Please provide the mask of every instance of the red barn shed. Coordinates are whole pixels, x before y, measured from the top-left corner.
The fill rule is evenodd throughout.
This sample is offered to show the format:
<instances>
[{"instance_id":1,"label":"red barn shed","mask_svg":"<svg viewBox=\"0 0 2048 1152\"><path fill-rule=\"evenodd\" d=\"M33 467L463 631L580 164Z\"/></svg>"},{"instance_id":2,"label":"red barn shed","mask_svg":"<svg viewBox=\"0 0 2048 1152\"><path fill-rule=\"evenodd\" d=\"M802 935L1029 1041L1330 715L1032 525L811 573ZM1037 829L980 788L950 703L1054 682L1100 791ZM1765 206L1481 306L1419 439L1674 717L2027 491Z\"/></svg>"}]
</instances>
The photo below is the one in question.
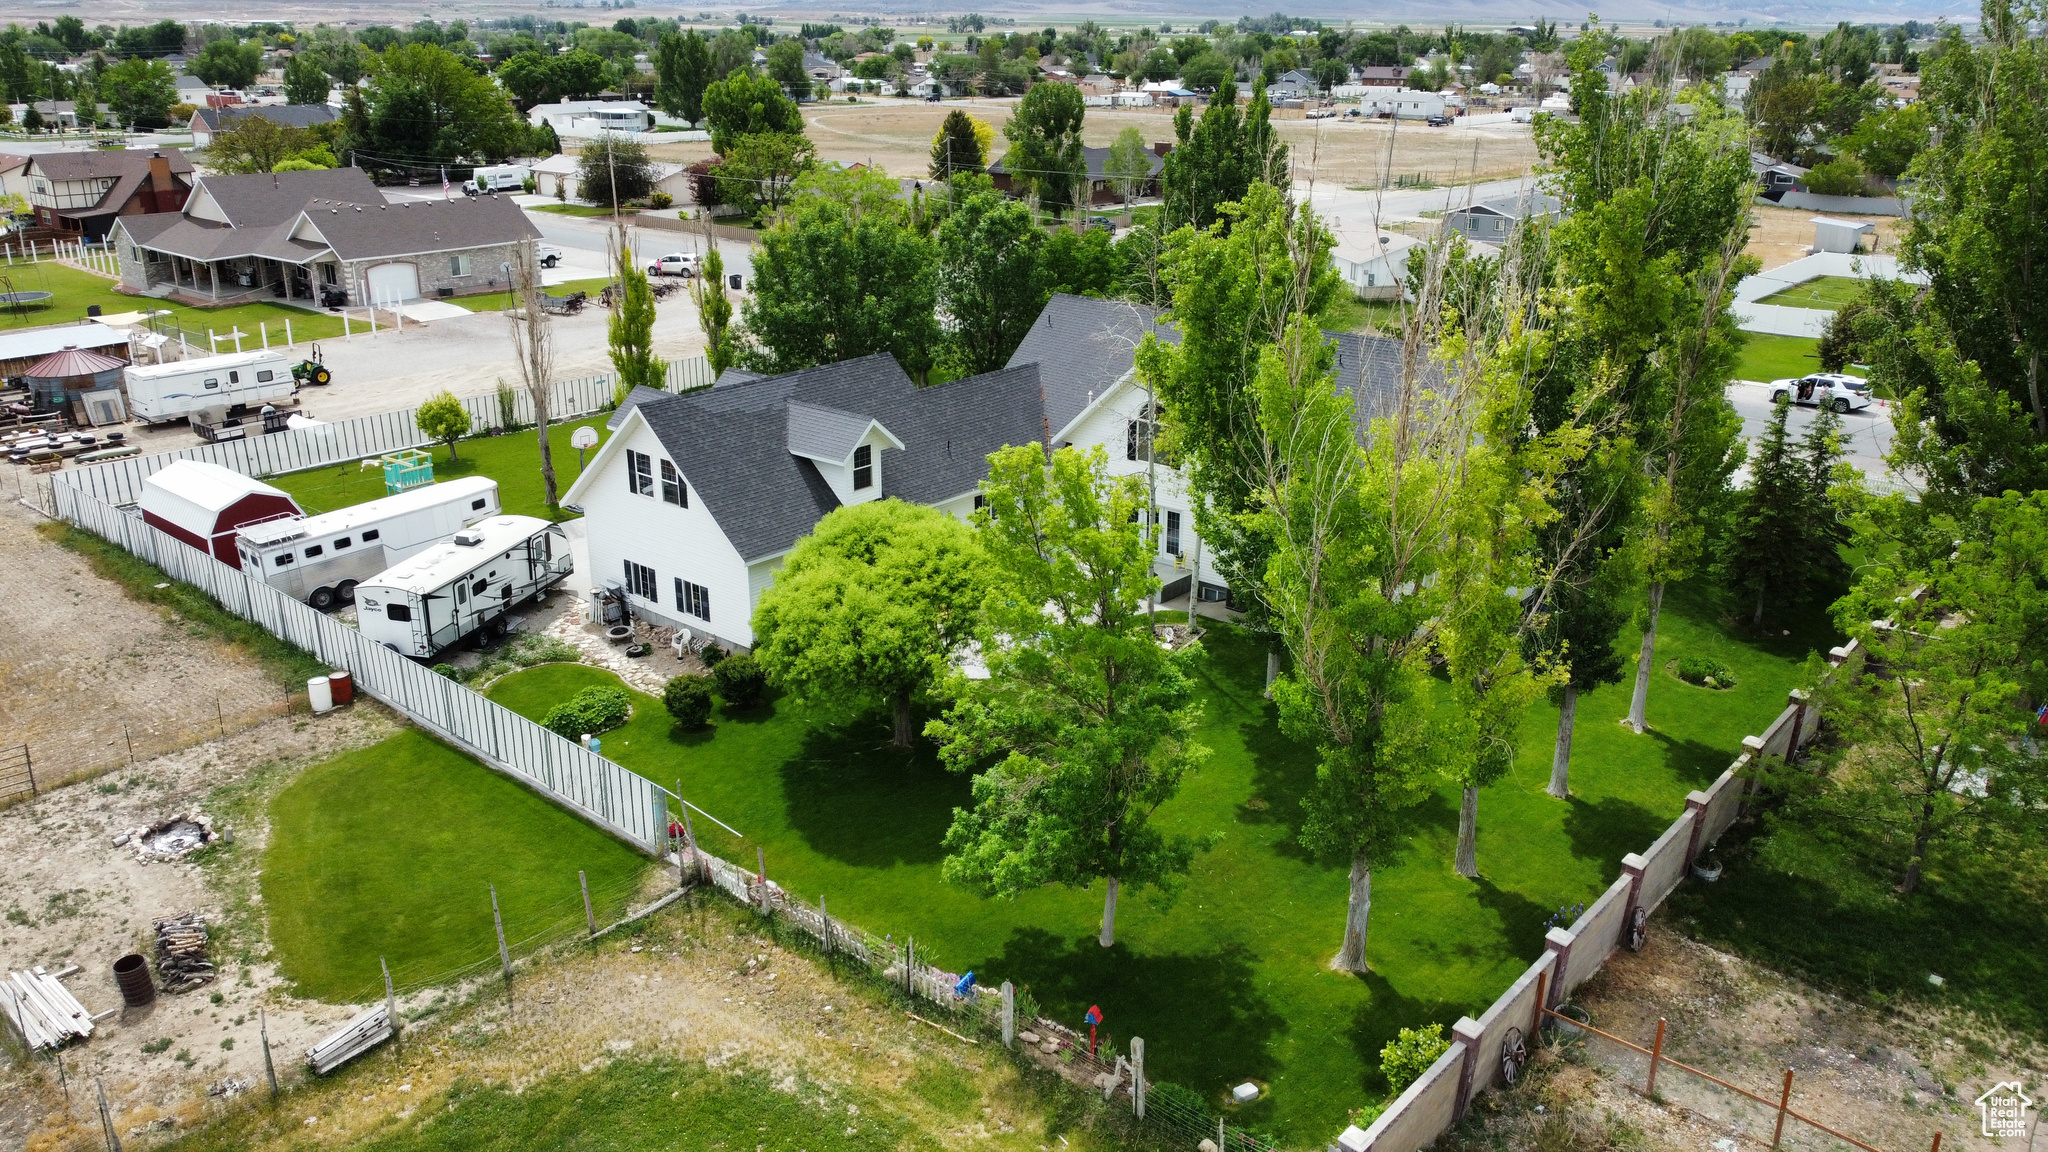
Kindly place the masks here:
<instances>
[{"instance_id":1,"label":"red barn shed","mask_svg":"<svg viewBox=\"0 0 2048 1152\"><path fill-rule=\"evenodd\" d=\"M175 537L229 565L240 568L236 529L248 524L285 515L304 515L290 495L261 481L211 463L181 459L146 478L139 503L145 523Z\"/></svg>"}]
</instances>

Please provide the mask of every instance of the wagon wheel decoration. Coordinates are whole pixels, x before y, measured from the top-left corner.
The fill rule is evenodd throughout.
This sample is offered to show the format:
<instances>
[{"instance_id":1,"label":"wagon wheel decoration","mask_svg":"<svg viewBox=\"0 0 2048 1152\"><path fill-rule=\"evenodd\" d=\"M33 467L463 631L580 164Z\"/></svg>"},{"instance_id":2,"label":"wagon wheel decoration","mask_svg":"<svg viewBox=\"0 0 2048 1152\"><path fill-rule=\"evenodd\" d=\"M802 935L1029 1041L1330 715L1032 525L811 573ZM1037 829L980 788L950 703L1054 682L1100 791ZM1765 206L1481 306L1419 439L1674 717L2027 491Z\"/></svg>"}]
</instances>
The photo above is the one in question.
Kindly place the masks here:
<instances>
[{"instance_id":1,"label":"wagon wheel decoration","mask_svg":"<svg viewBox=\"0 0 2048 1152\"><path fill-rule=\"evenodd\" d=\"M1647 918L1648 912L1646 908L1639 907L1634 910L1631 920L1628 939L1630 950L1639 952L1644 948L1647 938Z\"/></svg>"},{"instance_id":2,"label":"wagon wheel decoration","mask_svg":"<svg viewBox=\"0 0 2048 1152\"><path fill-rule=\"evenodd\" d=\"M1504 1036L1501 1048L1501 1073L1504 1084L1511 1086L1517 1081L1520 1071L1528 1061L1528 1050L1520 1027L1511 1027Z\"/></svg>"}]
</instances>

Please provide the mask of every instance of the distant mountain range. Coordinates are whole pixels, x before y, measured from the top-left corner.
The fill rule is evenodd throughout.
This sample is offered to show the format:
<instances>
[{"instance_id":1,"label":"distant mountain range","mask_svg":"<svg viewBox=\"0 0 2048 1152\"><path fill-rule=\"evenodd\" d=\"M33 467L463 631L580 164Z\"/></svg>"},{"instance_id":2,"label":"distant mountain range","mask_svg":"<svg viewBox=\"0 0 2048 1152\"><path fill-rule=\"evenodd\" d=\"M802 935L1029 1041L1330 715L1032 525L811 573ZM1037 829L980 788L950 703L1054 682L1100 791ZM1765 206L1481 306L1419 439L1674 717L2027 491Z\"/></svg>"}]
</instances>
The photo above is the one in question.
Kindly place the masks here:
<instances>
[{"instance_id":1,"label":"distant mountain range","mask_svg":"<svg viewBox=\"0 0 2048 1152\"><path fill-rule=\"evenodd\" d=\"M1975 0L1737 0L1667 3L1656 0L1618 0L1573 6L1514 0L1509 4L1476 0L1388 0L1363 12L1358 5L1337 0L1300 0L1251 6L1229 0L1119 0L1115 3L1078 4L1071 0L1040 0L1023 4L984 4L978 9L986 15L1066 21L1090 17L1126 21L1135 16L1156 16L1169 22L1178 17L1234 19L1242 15L1263 15L1274 10L1333 22L1496 25L1531 22L1538 16L1575 24L1590 10L1605 20L1638 23L1659 20L1686 23L1694 22L1830 24L1842 19L1858 23L1883 23L1908 19L1974 22L1980 10ZM934 11L928 0L871 0L862 11L922 14ZM817 1L762 6L755 11L813 14Z\"/></svg>"}]
</instances>

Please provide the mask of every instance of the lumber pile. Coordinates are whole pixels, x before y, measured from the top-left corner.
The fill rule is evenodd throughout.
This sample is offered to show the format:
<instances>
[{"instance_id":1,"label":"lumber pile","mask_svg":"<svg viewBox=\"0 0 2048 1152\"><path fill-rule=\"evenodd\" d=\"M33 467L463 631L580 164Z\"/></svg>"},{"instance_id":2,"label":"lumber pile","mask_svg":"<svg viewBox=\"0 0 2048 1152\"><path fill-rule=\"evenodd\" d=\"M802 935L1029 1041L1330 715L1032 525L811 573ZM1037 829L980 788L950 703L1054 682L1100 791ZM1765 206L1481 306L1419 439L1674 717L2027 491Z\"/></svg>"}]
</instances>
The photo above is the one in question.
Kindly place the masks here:
<instances>
[{"instance_id":1,"label":"lumber pile","mask_svg":"<svg viewBox=\"0 0 2048 1152\"><path fill-rule=\"evenodd\" d=\"M339 1030L315 1044L307 1051L306 1060L313 1073L323 1076L395 1035L393 1026L385 1006L377 1005L356 1016Z\"/></svg>"},{"instance_id":2,"label":"lumber pile","mask_svg":"<svg viewBox=\"0 0 2048 1152\"><path fill-rule=\"evenodd\" d=\"M165 993L176 993L190 990L211 982L215 977L214 966L208 961L206 922L198 912L188 912L177 916L156 920L154 924L156 932L157 970Z\"/></svg>"},{"instance_id":3,"label":"lumber pile","mask_svg":"<svg viewBox=\"0 0 2048 1152\"><path fill-rule=\"evenodd\" d=\"M37 966L33 971L14 971L6 981L0 981L0 1009L32 1050L56 1049L73 1040L88 1038L93 1029L91 1015L56 977Z\"/></svg>"}]
</instances>

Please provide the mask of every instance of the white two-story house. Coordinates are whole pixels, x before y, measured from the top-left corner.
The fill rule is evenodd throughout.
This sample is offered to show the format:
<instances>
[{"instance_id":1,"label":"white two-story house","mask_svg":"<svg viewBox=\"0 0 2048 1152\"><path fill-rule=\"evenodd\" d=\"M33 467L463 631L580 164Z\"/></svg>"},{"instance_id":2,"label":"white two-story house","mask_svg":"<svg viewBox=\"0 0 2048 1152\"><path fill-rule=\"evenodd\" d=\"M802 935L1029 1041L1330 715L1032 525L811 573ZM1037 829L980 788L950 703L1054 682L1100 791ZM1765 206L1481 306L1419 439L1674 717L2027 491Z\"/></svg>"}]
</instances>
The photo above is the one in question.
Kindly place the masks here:
<instances>
[{"instance_id":1,"label":"white two-story house","mask_svg":"<svg viewBox=\"0 0 2048 1152\"><path fill-rule=\"evenodd\" d=\"M1154 567L1164 601L1194 593L1204 601L1224 601L1229 587L1205 560L1183 471L1152 457L1151 396L1134 368L1136 346L1148 332L1175 343L1180 335L1151 309L1125 302L1054 295L1004 370L920 389L890 356L877 355L768 378L730 370L710 389L680 394L637 388L609 421L613 433L563 498L583 510L593 584L617 586L638 616L749 649L753 608L793 546L839 505L890 497L932 506L964 519L973 513L990 452L1021 443L1105 449L1113 473L1140 476L1154 496L1159 529ZM1399 377L1399 342L1334 333L1343 386L1376 402Z\"/></svg>"}]
</instances>

